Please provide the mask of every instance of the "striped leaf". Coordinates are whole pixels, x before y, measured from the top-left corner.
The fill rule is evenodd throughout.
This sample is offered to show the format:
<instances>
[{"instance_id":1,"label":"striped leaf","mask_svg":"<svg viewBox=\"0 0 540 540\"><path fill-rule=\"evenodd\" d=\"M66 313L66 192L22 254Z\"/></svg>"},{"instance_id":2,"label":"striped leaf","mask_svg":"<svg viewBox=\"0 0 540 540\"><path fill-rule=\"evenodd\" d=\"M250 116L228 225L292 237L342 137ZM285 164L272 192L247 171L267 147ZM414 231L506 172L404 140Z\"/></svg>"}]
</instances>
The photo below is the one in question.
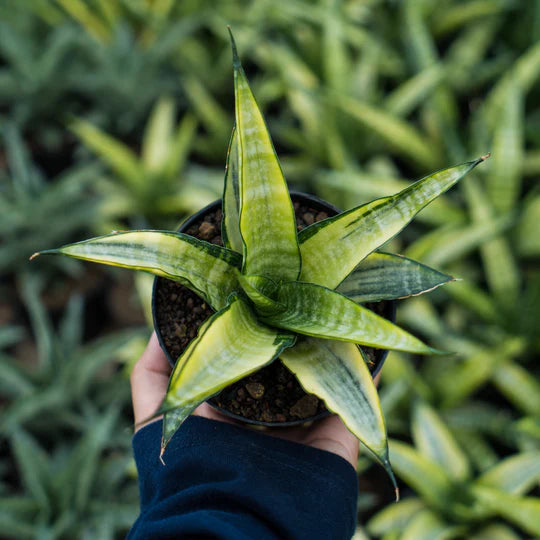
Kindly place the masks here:
<instances>
[{"instance_id":1,"label":"striped leaf","mask_svg":"<svg viewBox=\"0 0 540 540\"><path fill-rule=\"evenodd\" d=\"M417 513L425 508L425 504L421 499L413 497L408 497L396 504L389 505L375 515L367 524L368 531L371 535L379 537L393 531L401 531L411 520Z\"/></svg>"},{"instance_id":2,"label":"striped leaf","mask_svg":"<svg viewBox=\"0 0 540 540\"><path fill-rule=\"evenodd\" d=\"M50 510L51 501L48 492L51 486L50 459L46 452L35 440L32 436L17 427L11 437L12 453L17 465L18 472L24 486L39 505L41 511L46 512Z\"/></svg>"},{"instance_id":3,"label":"striped leaf","mask_svg":"<svg viewBox=\"0 0 540 540\"><path fill-rule=\"evenodd\" d=\"M457 481L465 481L470 475L470 466L467 458L448 429L433 409L424 403L418 402L415 406L413 411L412 428L413 437L416 446L422 454L426 456L443 467L451 478Z\"/></svg>"},{"instance_id":4,"label":"striped leaf","mask_svg":"<svg viewBox=\"0 0 540 540\"><path fill-rule=\"evenodd\" d=\"M516 362L512 361L508 361L500 364L495 371L494 369L492 380L494 384L505 397L517 407L526 413L535 416L540 415L540 383L536 377L529 371Z\"/></svg>"},{"instance_id":5,"label":"striped leaf","mask_svg":"<svg viewBox=\"0 0 540 540\"><path fill-rule=\"evenodd\" d=\"M124 183L131 189L138 191L144 188L145 178L136 155L133 152L130 148L97 128L85 120L77 119L71 125L72 130L83 142L87 146L91 149L104 161L105 161Z\"/></svg>"},{"instance_id":6,"label":"striped leaf","mask_svg":"<svg viewBox=\"0 0 540 540\"><path fill-rule=\"evenodd\" d=\"M375 107L362 101L339 94L329 94L328 100L351 118L357 121L371 132L376 134L389 146L392 151L428 168L433 168L440 161L439 149L421 133L409 123L388 113L381 108Z\"/></svg>"},{"instance_id":7,"label":"striped leaf","mask_svg":"<svg viewBox=\"0 0 540 540\"><path fill-rule=\"evenodd\" d=\"M281 285L278 291L276 300L286 308L284 312L261 317L262 321L273 326L312 336L352 342L373 347L427 354L436 354L437 352L394 324L336 292L321 286L302 282L289 282Z\"/></svg>"},{"instance_id":8,"label":"striped leaf","mask_svg":"<svg viewBox=\"0 0 540 540\"><path fill-rule=\"evenodd\" d=\"M58 249L43 251L33 255L32 258L42 253L60 254L79 259L115 266L145 271L180 282L204 298L214 309L219 310L226 305L228 296L238 287L236 272L240 264L240 256L231 251L181 233L146 230L111 234L64 246Z\"/></svg>"},{"instance_id":9,"label":"striped leaf","mask_svg":"<svg viewBox=\"0 0 540 540\"><path fill-rule=\"evenodd\" d=\"M412 77L388 94L385 100L385 110L389 113L400 117L404 117L411 112L426 99L441 82L444 78L445 74L444 70L441 65L434 64L428 67Z\"/></svg>"},{"instance_id":10,"label":"striped leaf","mask_svg":"<svg viewBox=\"0 0 540 540\"><path fill-rule=\"evenodd\" d=\"M479 501L492 511L497 513L523 530L531 534L536 538L540 536L540 508L540 498L536 497L522 497L506 493L497 489L478 485L473 487L473 492Z\"/></svg>"},{"instance_id":11,"label":"striped leaf","mask_svg":"<svg viewBox=\"0 0 540 540\"><path fill-rule=\"evenodd\" d=\"M502 235L491 238L480 245L480 253L482 257L489 289L493 296L503 304L510 305L515 303L521 287L521 276L509 243ZM467 200L470 207L473 220L477 225L484 226L495 219L496 214L494 205L490 204L490 199L478 183L469 181L463 184ZM492 164L490 178L499 175L493 170L500 167L503 171L503 179L498 181L500 185L503 181L511 182L511 171L501 167L499 158ZM512 150L508 148L508 155L504 154L510 168L512 168L510 155ZM500 197L507 198L510 203L512 198L507 194L499 194ZM513 222L514 217L510 214L506 214ZM510 142L505 143L510 146Z\"/></svg>"},{"instance_id":12,"label":"striped leaf","mask_svg":"<svg viewBox=\"0 0 540 540\"><path fill-rule=\"evenodd\" d=\"M235 251L241 254L243 251L243 242L240 230L239 220L240 204L238 138L235 126L232 133L228 151L224 185L223 204L222 233L223 242L226 247Z\"/></svg>"},{"instance_id":13,"label":"striped leaf","mask_svg":"<svg viewBox=\"0 0 540 540\"><path fill-rule=\"evenodd\" d=\"M238 140L240 201L240 229L244 244L243 274L264 275L277 280L294 280L298 278L301 262L297 240L295 215L286 183L265 123L251 90L237 54L233 38L231 33L233 52L236 127Z\"/></svg>"},{"instance_id":14,"label":"striped leaf","mask_svg":"<svg viewBox=\"0 0 540 540\"><path fill-rule=\"evenodd\" d=\"M317 171L312 180L319 194L332 201L338 206L349 208L362 204L368 201L392 195L410 186L411 182L397 177L395 172L391 171L369 173L352 170L330 170ZM434 201L417 216L416 220L432 225L439 225L464 222L465 212L456 203L444 195Z\"/></svg>"},{"instance_id":15,"label":"striped leaf","mask_svg":"<svg viewBox=\"0 0 540 540\"><path fill-rule=\"evenodd\" d=\"M177 127L175 132L171 134L171 139L168 144L169 150L168 154L164 157L164 161L160 168L161 174L170 181L175 181L186 163L193 139L194 139L197 126L197 121L193 115L186 113L183 117ZM189 180L187 173L184 179Z\"/></svg>"},{"instance_id":16,"label":"striped leaf","mask_svg":"<svg viewBox=\"0 0 540 540\"><path fill-rule=\"evenodd\" d=\"M501 523L494 523L486 526L477 532L469 536L469 540L522 540L522 537L517 534L513 529L508 526Z\"/></svg>"},{"instance_id":17,"label":"striped leaf","mask_svg":"<svg viewBox=\"0 0 540 540\"><path fill-rule=\"evenodd\" d=\"M537 194L530 197L524 201L524 205L519 217L519 222L517 230L517 241L519 253L524 256L536 256L540 255L540 196Z\"/></svg>"},{"instance_id":18,"label":"striped leaf","mask_svg":"<svg viewBox=\"0 0 540 540\"><path fill-rule=\"evenodd\" d=\"M507 493L518 495L524 494L540 482L540 451L533 451L515 455L507 458L501 461L495 466L478 478L477 483L483 485L493 487L501 490Z\"/></svg>"},{"instance_id":19,"label":"striped leaf","mask_svg":"<svg viewBox=\"0 0 540 540\"><path fill-rule=\"evenodd\" d=\"M201 327L197 336L189 345L178 361L171 376L166 396L161 409L165 414L163 425L162 453L175 432L195 407L228 385L274 360L284 349L293 345L295 340L294 335L269 328L259 323L246 302L236 295L232 295L229 305L208 319Z\"/></svg>"},{"instance_id":20,"label":"striped leaf","mask_svg":"<svg viewBox=\"0 0 540 540\"><path fill-rule=\"evenodd\" d=\"M442 402L446 407L458 404L462 402L469 396L489 381L492 374L497 365L501 360L500 352L491 348L486 348L473 352L456 362L451 363L442 370L434 382L442 397Z\"/></svg>"},{"instance_id":21,"label":"striped leaf","mask_svg":"<svg viewBox=\"0 0 540 540\"><path fill-rule=\"evenodd\" d=\"M445 508L446 503L451 499L452 493L452 485L448 476L443 468L429 459L424 457L416 451L413 447L398 441L391 440L389 445L390 451L390 459L397 474L412 488L419 493L426 502L433 505L437 508Z\"/></svg>"},{"instance_id":22,"label":"striped leaf","mask_svg":"<svg viewBox=\"0 0 540 540\"><path fill-rule=\"evenodd\" d=\"M170 146L176 113L174 100L169 97L162 97L155 106L152 112L145 130L142 146L142 162L147 171L159 173L164 165L171 150Z\"/></svg>"},{"instance_id":23,"label":"striped leaf","mask_svg":"<svg viewBox=\"0 0 540 540\"><path fill-rule=\"evenodd\" d=\"M411 244L406 251L407 256L421 261L426 264L440 266L445 266L465 256L508 227L512 224L511 216L503 216L481 222L457 226L453 225L441 227L427 233Z\"/></svg>"},{"instance_id":24,"label":"striped leaf","mask_svg":"<svg viewBox=\"0 0 540 540\"><path fill-rule=\"evenodd\" d=\"M314 224L300 232L299 237L302 260L301 280L316 283L332 289L341 283L365 257L401 231L421 209L446 191L487 157L482 157L449 169L445 169L418 181L397 194L379 199L320 222Z\"/></svg>"},{"instance_id":25,"label":"striped leaf","mask_svg":"<svg viewBox=\"0 0 540 540\"><path fill-rule=\"evenodd\" d=\"M435 513L430 510L426 509L418 513L407 525L400 536L400 540L450 540L454 538L463 538L464 528L457 526L453 526L446 523Z\"/></svg>"},{"instance_id":26,"label":"striped leaf","mask_svg":"<svg viewBox=\"0 0 540 540\"><path fill-rule=\"evenodd\" d=\"M428 292L454 279L453 277L442 273L420 263L399 255L378 252L369 254L335 290L358 303L403 298Z\"/></svg>"},{"instance_id":27,"label":"striped leaf","mask_svg":"<svg viewBox=\"0 0 540 540\"><path fill-rule=\"evenodd\" d=\"M381 463L389 475L395 487L398 499L399 494L388 456L388 448L385 424L377 392L367 365L358 347L350 343L312 338L307 338L300 341L293 347L284 351L281 356L282 361L298 378L305 390L324 400L327 408L338 414L348 428L360 441L374 458Z\"/></svg>"},{"instance_id":28,"label":"striped leaf","mask_svg":"<svg viewBox=\"0 0 540 540\"><path fill-rule=\"evenodd\" d=\"M487 191L494 208L500 213L510 212L514 208L520 194L524 144L523 138L524 98L522 90L515 84L509 84L504 105L498 119L493 142L493 158L487 178Z\"/></svg>"}]
</instances>

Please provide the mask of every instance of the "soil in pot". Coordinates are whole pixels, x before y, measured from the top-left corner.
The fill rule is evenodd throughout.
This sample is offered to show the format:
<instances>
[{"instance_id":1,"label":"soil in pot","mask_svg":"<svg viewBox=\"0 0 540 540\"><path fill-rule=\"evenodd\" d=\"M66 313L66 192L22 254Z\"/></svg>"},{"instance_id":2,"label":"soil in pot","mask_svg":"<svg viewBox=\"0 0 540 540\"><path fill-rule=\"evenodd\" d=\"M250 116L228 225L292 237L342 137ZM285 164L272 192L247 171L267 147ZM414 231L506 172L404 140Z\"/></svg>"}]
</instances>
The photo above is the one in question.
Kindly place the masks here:
<instances>
[{"instance_id":1,"label":"soil in pot","mask_svg":"<svg viewBox=\"0 0 540 540\"><path fill-rule=\"evenodd\" d=\"M222 392L208 401L228 413L242 417L245 421L267 425L289 423L301 423L328 414L323 401L316 396L305 392L295 377L280 361L277 360L271 364L225 388ZM196 335L201 324L215 311L193 292L176 282L162 278L157 278L155 289L155 318L162 342L170 358L177 359ZM221 246L222 245L221 230L222 213L220 208L206 212L193 222L182 232ZM298 196L291 194L295 211L298 230L337 213L330 209L321 211L308 201L300 201ZM368 366L372 373L384 357L382 351L366 347L362 347L368 358ZM382 316L388 316L388 302L379 302L365 305Z\"/></svg>"}]
</instances>

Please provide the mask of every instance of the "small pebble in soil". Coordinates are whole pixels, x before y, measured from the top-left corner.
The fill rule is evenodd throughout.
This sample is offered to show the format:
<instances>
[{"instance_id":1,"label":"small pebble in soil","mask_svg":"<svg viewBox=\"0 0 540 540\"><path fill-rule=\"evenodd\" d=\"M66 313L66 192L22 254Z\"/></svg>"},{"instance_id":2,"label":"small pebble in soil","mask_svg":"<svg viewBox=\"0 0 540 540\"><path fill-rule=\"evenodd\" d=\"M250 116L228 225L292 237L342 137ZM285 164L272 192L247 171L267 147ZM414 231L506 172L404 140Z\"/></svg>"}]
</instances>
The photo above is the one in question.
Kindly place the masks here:
<instances>
[{"instance_id":1,"label":"small pebble in soil","mask_svg":"<svg viewBox=\"0 0 540 540\"><path fill-rule=\"evenodd\" d=\"M216 231L216 227L212 224L206 221L203 221L201 225L199 227L199 234L200 238L207 241L212 239L215 235Z\"/></svg>"},{"instance_id":2,"label":"small pebble in soil","mask_svg":"<svg viewBox=\"0 0 540 540\"><path fill-rule=\"evenodd\" d=\"M303 216L305 221L307 225L309 225L313 224L315 220L315 216L310 212L306 212Z\"/></svg>"},{"instance_id":3,"label":"small pebble in soil","mask_svg":"<svg viewBox=\"0 0 540 540\"><path fill-rule=\"evenodd\" d=\"M306 418L314 416L317 412L318 404L318 399L315 395L307 394L296 402L290 409L291 416L295 416L301 418Z\"/></svg>"},{"instance_id":4,"label":"small pebble in soil","mask_svg":"<svg viewBox=\"0 0 540 540\"><path fill-rule=\"evenodd\" d=\"M249 383L245 385L245 387L250 396L255 399L260 399L264 396L265 388L263 384L254 382L256 383Z\"/></svg>"},{"instance_id":5,"label":"small pebble in soil","mask_svg":"<svg viewBox=\"0 0 540 540\"><path fill-rule=\"evenodd\" d=\"M268 412L270 411L264 410L261 416L261 420L264 422L276 422L275 417L272 413Z\"/></svg>"},{"instance_id":6,"label":"small pebble in soil","mask_svg":"<svg viewBox=\"0 0 540 540\"><path fill-rule=\"evenodd\" d=\"M179 324L175 323L175 329L174 333L176 337L181 338L185 337L187 333L187 329L185 324Z\"/></svg>"}]
</instances>

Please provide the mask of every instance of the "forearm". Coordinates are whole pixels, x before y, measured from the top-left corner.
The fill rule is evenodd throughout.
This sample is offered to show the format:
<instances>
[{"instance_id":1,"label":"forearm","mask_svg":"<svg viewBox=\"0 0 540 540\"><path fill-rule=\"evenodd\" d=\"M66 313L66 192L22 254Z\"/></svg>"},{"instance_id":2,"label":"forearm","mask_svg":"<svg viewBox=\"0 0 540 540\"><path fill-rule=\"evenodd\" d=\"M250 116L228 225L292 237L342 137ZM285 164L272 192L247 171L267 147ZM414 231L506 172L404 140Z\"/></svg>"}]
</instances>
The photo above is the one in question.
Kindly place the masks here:
<instances>
[{"instance_id":1,"label":"forearm","mask_svg":"<svg viewBox=\"0 0 540 540\"><path fill-rule=\"evenodd\" d=\"M159 461L160 421L145 427L136 434L133 444L138 468L141 496L141 514L130 532L129 539L204 537L239 539L245 538L346 539L354 534L357 494L356 474L350 464L334 454L231 425L199 417L190 417L172 440L164 456L165 467Z\"/></svg>"}]
</instances>

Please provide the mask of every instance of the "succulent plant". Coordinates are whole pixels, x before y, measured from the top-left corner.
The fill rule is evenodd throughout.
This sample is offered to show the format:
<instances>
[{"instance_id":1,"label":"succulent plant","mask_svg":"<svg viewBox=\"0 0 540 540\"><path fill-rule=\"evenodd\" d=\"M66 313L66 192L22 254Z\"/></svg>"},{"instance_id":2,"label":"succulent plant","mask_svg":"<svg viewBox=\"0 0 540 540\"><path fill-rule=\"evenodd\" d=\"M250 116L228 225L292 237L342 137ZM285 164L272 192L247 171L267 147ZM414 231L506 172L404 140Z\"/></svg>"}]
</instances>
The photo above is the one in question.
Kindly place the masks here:
<instances>
[{"instance_id":1,"label":"succulent plant","mask_svg":"<svg viewBox=\"0 0 540 540\"><path fill-rule=\"evenodd\" d=\"M431 406L418 399L412 407L412 437L416 447L397 440L390 440L390 455L397 474L416 492L417 496L407 497L397 505L386 508L371 518L366 527L371 537L410 539L424 538L511 539L523 538L526 532L536 539L540 533L540 498L535 496L535 488L540 478L540 452L538 448L519 452L506 457L477 474L465 450L442 419ZM523 534L518 534L510 525L519 527Z\"/></svg>"},{"instance_id":2,"label":"succulent plant","mask_svg":"<svg viewBox=\"0 0 540 540\"><path fill-rule=\"evenodd\" d=\"M223 202L223 248L181 233L149 230L115 233L39 253L54 253L105 264L141 270L180 282L201 296L217 312L206 321L175 365L164 402L156 414L164 414L161 454L182 422L198 405L231 383L279 358L295 374L305 390L319 396L330 410L338 414L367 450L385 468L395 484L388 456L386 429L375 386L365 360L357 344L422 354L438 352L397 326L364 307L359 303L421 294L453 279L449 276L404 257L375 251L404 228L415 214L457 182L487 156L427 176L393 196L378 199L312 225L298 233L289 192L265 124L243 70L232 37L235 98L235 123L228 153Z\"/></svg>"},{"instance_id":3,"label":"succulent plant","mask_svg":"<svg viewBox=\"0 0 540 540\"><path fill-rule=\"evenodd\" d=\"M50 289L50 282L38 273L21 272L18 276L18 284L35 340L35 355L24 353L24 363L16 350L28 349L30 335L20 326L3 324L0 329L0 443L4 449L0 471L0 526L2 537L19 539L44 538L68 539L72 538L123 539L139 513L138 492L134 478L129 434L125 430L129 399L129 382L120 375L115 376L111 360L117 363L118 351L126 351L137 343L144 333L141 329L122 331L84 342L84 301L82 296L73 294L56 327L40 299L42 292Z\"/></svg>"},{"instance_id":4,"label":"succulent plant","mask_svg":"<svg viewBox=\"0 0 540 540\"><path fill-rule=\"evenodd\" d=\"M12 124L5 124L0 131L0 144L3 148L8 167L4 170L0 169L0 272L12 271L22 266L28 254L39 248L42 242L60 243L72 240L72 234L89 229L94 224L98 200L90 191L91 183L97 171L95 166L80 166L72 167L55 178L48 177L30 157L29 150L17 128ZM56 216L53 221L49 216Z\"/></svg>"},{"instance_id":5,"label":"succulent plant","mask_svg":"<svg viewBox=\"0 0 540 540\"><path fill-rule=\"evenodd\" d=\"M176 111L174 101L169 97L162 97L154 106L144 131L140 157L127 145L83 119L77 119L71 123L72 129L88 149L92 151L110 170L95 184L104 199L100 210L104 218L111 220L130 219L131 227L163 227L167 217L173 215L175 219L186 213L190 213L214 200L222 190L218 170L205 167L195 167L186 161L197 125L193 116L188 114L175 126Z\"/></svg>"}]
</instances>

